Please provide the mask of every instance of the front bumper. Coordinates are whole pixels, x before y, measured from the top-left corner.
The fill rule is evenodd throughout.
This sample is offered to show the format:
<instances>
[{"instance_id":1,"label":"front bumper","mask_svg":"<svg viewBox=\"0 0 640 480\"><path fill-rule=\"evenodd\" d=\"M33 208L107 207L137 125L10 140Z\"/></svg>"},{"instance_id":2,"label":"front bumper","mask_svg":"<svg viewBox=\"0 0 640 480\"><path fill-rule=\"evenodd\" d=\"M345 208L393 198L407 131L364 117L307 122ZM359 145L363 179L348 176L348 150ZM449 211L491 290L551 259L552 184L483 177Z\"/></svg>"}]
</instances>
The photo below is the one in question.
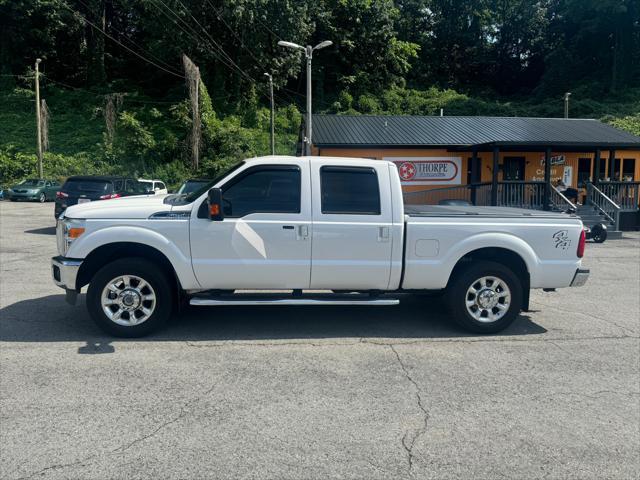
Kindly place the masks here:
<instances>
[{"instance_id":1,"label":"front bumper","mask_svg":"<svg viewBox=\"0 0 640 480\"><path fill-rule=\"evenodd\" d=\"M10 192L12 193L7 193L6 192L5 197L12 200L38 200L39 196L39 193L22 193Z\"/></svg>"},{"instance_id":2,"label":"front bumper","mask_svg":"<svg viewBox=\"0 0 640 480\"><path fill-rule=\"evenodd\" d=\"M51 263L53 280L56 285L68 291L76 291L76 280L78 272L82 263L82 260L68 258L61 256L52 257Z\"/></svg>"},{"instance_id":3,"label":"front bumper","mask_svg":"<svg viewBox=\"0 0 640 480\"><path fill-rule=\"evenodd\" d=\"M586 283L588 279L590 274L590 270L588 269L577 269L573 279L570 286L573 287L577 287L582 286Z\"/></svg>"}]
</instances>

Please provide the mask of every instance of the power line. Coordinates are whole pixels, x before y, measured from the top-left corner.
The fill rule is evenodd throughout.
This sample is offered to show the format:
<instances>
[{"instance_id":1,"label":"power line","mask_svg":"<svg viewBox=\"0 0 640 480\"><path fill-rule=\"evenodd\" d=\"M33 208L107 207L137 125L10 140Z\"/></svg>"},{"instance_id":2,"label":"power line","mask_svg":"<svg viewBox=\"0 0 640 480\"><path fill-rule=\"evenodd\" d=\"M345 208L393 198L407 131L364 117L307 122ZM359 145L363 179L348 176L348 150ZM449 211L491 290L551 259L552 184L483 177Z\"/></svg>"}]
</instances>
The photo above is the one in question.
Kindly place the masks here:
<instances>
[{"instance_id":1,"label":"power line","mask_svg":"<svg viewBox=\"0 0 640 480\"><path fill-rule=\"evenodd\" d=\"M68 6L65 2L62 1L59 3L73 13L81 17L84 21L110 39L130 52L146 62L170 74L180 78L184 78L184 76L173 71L167 69L150 60L139 53L133 50L116 39L110 35L102 29L90 21L83 15L79 12Z\"/></svg>"},{"instance_id":2,"label":"power line","mask_svg":"<svg viewBox=\"0 0 640 480\"><path fill-rule=\"evenodd\" d=\"M131 44L135 46L140 50L145 53L164 66L168 69L180 73L174 67L155 55L151 52L139 46L132 40L126 35L122 32L116 29L111 24L110 29L113 31L121 35L120 36ZM88 11L91 8L82 0L78 0Z\"/></svg>"}]
</instances>

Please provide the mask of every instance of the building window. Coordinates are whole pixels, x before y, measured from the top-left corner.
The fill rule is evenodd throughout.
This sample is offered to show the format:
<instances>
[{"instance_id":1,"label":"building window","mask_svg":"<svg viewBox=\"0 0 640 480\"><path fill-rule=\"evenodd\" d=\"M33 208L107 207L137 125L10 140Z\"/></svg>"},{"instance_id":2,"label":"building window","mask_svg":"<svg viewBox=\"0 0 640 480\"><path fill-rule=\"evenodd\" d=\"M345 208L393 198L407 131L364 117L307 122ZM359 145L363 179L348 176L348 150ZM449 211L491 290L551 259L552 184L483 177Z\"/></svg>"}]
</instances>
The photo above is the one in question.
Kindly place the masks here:
<instances>
[{"instance_id":1,"label":"building window","mask_svg":"<svg viewBox=\"0 0 640 480\"><path fill-rule=\"evenodd\" d=\"M600 165L599 180L603 180L608 177L607 166L607 159L602 157L600 159Z\"/></svg>"},{"instance_id":2,"label":"building window","mask_svg":"<svg viewBox=\"0 0 640 480\"><path fill-rule=\"evenodd\" d=\"M623 172L622 170L623 181L635 181L635 164L636 158L625 158L623 164Z\"/></svg>"},{"instance_id":3,"label":"building window","mask_svg":"<svg viewBox=\"0 0 640 480\"><path fill-rule=\"evenodd\" d=\"M619 158L615 158L614 160L614 164L613 175L611 179L611 181L620 181L621 177L621 159Z\"/></svg>"},{"instance_id":4,"label":"building window","mask_svg":"<svg viewBox=\"0 0 640 480\"><path fill-rule=\"evenodd\" d=\"M591 181L591 170L592 158L578 158L578 167L577 186L580 188L584 188L587 183Z\"/></svg>"}]
</instances>

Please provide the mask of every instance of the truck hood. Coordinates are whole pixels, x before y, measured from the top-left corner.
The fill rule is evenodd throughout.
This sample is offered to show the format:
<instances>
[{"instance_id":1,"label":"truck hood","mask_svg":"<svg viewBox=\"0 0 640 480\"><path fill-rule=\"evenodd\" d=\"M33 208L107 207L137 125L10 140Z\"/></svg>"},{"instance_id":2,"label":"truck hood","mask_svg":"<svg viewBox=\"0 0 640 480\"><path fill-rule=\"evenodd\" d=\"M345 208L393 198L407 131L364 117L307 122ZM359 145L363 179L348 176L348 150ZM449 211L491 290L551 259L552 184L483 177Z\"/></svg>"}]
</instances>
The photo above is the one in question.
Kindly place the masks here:
<instances>
[{"instance_id":1,"label":"truck hood","mask_svg":"<svg viewBox=\"0 0 640 480\"><path fill-rule=\"evenodd\" d=\"M147 218L154 213L172 210L172 206L162 202L167 195L143 195L141 196L134 196L105 200L96 201L75 205L67 208L64 214L67 218L98 219L136 219ZM191 205L179 207L179 210L190 210Z\"/></svg>"}]
</instances>

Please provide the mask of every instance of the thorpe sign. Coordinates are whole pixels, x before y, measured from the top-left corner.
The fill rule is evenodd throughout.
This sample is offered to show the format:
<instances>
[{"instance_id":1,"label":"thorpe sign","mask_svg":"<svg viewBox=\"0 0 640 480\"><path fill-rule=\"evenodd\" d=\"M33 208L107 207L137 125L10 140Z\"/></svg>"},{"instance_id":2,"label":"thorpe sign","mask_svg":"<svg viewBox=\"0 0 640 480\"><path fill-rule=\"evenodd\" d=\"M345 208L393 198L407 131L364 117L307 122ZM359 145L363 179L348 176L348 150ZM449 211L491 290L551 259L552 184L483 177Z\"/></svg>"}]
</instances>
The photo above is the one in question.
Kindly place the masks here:
<instances>
[{"instance_id":1,"label":"thorpe sign","mask_svg":"<svg viewBox=\"0 0 640 480\"><path fill-rule=\"evenodd\" d=\"M393 162L397 166L402 185L461 185L461 157L385 157L384 160L388 160Z\"/></svg>"}]
</instances>

